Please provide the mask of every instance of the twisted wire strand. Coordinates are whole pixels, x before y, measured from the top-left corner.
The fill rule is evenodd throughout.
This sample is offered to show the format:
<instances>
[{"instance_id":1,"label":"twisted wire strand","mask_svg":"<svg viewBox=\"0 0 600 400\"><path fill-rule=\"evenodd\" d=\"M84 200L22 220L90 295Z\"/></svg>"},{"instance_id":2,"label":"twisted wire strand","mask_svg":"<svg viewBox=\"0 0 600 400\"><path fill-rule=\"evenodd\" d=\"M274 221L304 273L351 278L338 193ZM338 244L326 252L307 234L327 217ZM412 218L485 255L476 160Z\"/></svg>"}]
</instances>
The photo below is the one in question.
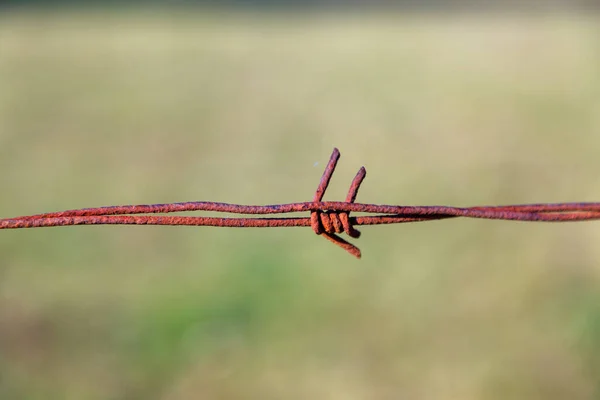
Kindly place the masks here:
<instances>
[{"instance_id":1,"label":"twisted wire strand","mask_svg":"<svg viewBox=\"0 0 600 400\"><path fill-rule=\"evenodd\" d=\"M108 215L166 213L196 211L204 211L237 214L279 214L312 211L323 211L356 212L421 216L446 215L475 218L535 221L540 220L534 215L545 214L580 215L587 211L591 215L600 214L600 203L555 203L520 205L496 206L458 207L440 206L408 206L339 202L326 201L322 202L306 202L271 205L241 205L226 203L200 202L188 202L159 204L111 206L78 209L9 218L15 220L30 220L43 218L66 217L78 217ZM557 221L570 220L570 217L559 217L555 219L548 217L541 220L547 221ZM584 220L589 218L575 219Z\"/></svg>"},{"instance_id":2,"label":"twisted wire strand","mask_svg":"<svg viewBox=\"0 0 600 400\"><path fill-rule=\"evenodd\" d=\"M352 181L345 202L322 201L340 156L339 150L335 147L311 202L306 202L259 206L200 201L160 204L114 206L78 209L10 218L0 219L0 229L11 229L79 225L160 225L238 227L285 227L310 226L316 234L324 237L360 259L361 254L358 248L336 234L344 233L353 238L360 238L360 233L354 226L420 222L460 217L518 221L561 222L595 220L600 219L600 202L530 204L495 206L459 207L437 206L410 206L355 203L360 186L366 176L366 169L362 166ZM137 215L180 212L184 211L203 211L257 215L268 215L310 211L310 217L221 218L217 217ZM350 212L373 213L377 215L349 217Z\"/></svg>"}]
</instances>

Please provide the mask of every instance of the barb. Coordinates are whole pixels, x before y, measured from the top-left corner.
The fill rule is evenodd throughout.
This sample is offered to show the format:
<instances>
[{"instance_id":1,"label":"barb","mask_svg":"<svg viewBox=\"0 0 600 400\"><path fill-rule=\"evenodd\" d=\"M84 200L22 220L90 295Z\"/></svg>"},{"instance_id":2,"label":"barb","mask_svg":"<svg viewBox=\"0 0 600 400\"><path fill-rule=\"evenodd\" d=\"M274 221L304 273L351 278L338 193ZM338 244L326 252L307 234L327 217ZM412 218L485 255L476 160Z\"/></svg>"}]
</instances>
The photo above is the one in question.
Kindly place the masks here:
<instances>
[{"instance_id":1,"label":"barb","mask_svg":"<svg viewBox=\"0 0 600 400\"><path fill-rule=\"evenodd\" d=\"M361 258L361 250L336 234L344 233L353 238L360 238L360 233L354 226L420 222L460 217L502 220L552 222L584 221L600 219L600 203L559 203L469 207L384 205L355 203L359 188L366 175L365 167L361 167L352 182L345 201L341 202L322 201L340 156L339 150L335 147L311 202L259 206L209 202L189 202L161 204L113 206L79 209L10 218L0 219L0 229L12 229L80 225L160 225L234 227L311 227L316 234L324 237L356 257ZM215 217L136 215L143 214L171 213L184 211L208 211L238 214L267 215L310 211L310 217L260 217L223 218ZM372 213L377 215L349 217L350 212Z\"/></svg>"}]
</instances>

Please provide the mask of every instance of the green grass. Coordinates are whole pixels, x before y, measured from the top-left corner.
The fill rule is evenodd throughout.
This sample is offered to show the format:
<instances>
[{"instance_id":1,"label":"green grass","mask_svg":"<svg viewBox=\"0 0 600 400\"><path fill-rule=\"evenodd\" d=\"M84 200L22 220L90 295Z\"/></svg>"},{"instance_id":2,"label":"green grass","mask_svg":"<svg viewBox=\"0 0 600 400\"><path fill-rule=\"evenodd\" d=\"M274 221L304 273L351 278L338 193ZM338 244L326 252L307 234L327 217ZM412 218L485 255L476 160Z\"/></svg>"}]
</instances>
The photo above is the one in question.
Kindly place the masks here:
<instances>
[{"instance_id":1,"label":"green grass","mask_svg":"<svg viewBox=\"0 0 600 400\"><path fill-rule=\"evenodd\" d=\"M340 147L342 158L326 199L343 199L351 178L362 164L369 173L357 200L374 203L460 205L599 200L600 26L595 16L403 15L259 15L155 12L132 12L6 12L0 16L0 216L5 217L89 206L201 200L264 204L310 200L333 146ZM592 399L600 395L600 301L600 227L595 223L545 225L487 221L452 220L400 226L365 227L358 243L364 256L359 262L306 229L253 230L171 227L76 227L0 232L0 397L31 399L113 399L278 398Z\"/></svg>"}]
</instances>

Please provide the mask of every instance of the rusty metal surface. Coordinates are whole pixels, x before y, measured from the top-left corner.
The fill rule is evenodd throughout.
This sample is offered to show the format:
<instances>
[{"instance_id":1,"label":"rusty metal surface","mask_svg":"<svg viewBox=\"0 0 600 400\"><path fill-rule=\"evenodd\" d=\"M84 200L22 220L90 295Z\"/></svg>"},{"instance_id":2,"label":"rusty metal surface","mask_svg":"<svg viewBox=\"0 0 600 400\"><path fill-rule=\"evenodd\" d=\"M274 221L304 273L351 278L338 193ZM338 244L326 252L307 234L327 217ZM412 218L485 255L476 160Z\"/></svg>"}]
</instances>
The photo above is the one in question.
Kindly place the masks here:
<instances>
[{"instance_id":1,"label":"rusty metal surface","mask_svg":"<svg viewBox=\"0 0 600 400\"><path fill-rule=\"evenodd\" d=\"M340 156L339 150L335 148L326 167L312 201L296 203L259 206L209 202L189 202L161 204L113 206L79 209L10 218L0 219L0 229L11 229L79 225L166 225L189 226L240 227L250 228L310 226L317 235L321 235L333 243L341 247L357 258L361 257L360 249L336 234L344 233L353 238L360 238L360 233L354 226L418 222L460 217L521 221L560 222L593 220L600 219L600 203L563 203L468 207L383 205L355 203L359 188L366 175L365 167L361 167L352 182L346 198L344 202L332 202L322 201ZM179 216L135 215L141 214L174 213L184 211L206 211L258 215L280 214L296 212L310 212L310 217L292 217L232 218ZM349 217L350 212L373 213L377 215L367 216Z\"/></svg>"}]
</instances>

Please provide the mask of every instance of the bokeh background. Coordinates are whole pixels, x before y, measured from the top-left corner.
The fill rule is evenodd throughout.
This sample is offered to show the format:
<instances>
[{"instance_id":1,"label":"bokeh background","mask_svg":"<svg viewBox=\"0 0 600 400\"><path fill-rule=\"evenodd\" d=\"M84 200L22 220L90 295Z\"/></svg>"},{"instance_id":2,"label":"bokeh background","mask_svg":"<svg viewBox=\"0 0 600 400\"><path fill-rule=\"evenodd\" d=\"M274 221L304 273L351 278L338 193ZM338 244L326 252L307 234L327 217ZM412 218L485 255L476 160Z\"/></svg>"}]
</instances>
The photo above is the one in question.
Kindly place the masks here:
<instances>
[{"instance_id":1,"label":"bokeh background","mask_svg":"<svg viewBox=\"0 0 600 400\"><path fill-rule=\"evenodd\" d=\"M136 2L127 6L22 4L12 0L0 8L0 217L104 205L203 200L265 205L310 200L334 145L343 154L325 199L341 201L356 170L364 164L369 172L357 200L374 203L471 205L600 200L600 19L591 3L536 2L505 9L478 2L476 8L395 3L377 8L339 6L274 8L262 3L211 5ZM360 262L305 228L256 230L177 227L68 227L0 232L0 399L595 399L600 397L600 231L599 223L545 224L474 220L447 221L362 228Z\"/></svg>"}]
</instances>

